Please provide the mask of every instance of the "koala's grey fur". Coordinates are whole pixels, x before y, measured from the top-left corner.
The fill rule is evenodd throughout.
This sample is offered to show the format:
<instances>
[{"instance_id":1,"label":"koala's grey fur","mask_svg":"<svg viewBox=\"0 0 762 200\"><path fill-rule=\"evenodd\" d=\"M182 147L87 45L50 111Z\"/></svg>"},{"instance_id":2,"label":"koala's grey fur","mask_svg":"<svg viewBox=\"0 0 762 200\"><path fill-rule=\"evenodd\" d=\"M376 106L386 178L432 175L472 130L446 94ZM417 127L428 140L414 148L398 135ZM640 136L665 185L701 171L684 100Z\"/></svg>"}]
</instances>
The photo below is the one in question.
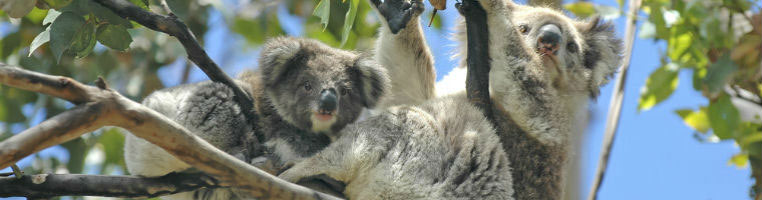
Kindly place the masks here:
<instances>
[{"instance_id":1,"label":"koala's grey fur","mask_svg":"<svg viewBox=\"0 0 762 200\"><path fill-rule=\"evenodd\" d=\"M259 69L253 72L245 72L236 82L251 94L255 104L254 108L258 121L252 122L246 121L229 88L219 83L207 82L183 85L154 92L145 99L143 104L163 114L224 151L273 173L279 172L285 167L313 154L327 146L347 124L354 122L365 108L373 108L388 87L389 81L385 71L370 58L353 52L335 49L314 40L281 37L268 40L261 53ZM190 167L158 147L128 133L125 146L125 157L128 170L132 175L159 176L172 172L184 170ZM166 199L235 199L248 197L237 195L233 188L204 189L167 196ZM320 94L322 89L334 89L338 96L337 108L330 121L316 120L313 116L317 111ZM262 143L251 143L256 140Z\"/></svg>"},{"instance_id":2,"label":"koala's grey fur","mask_svg":"<svg viewBox=\"0 0 762 200\"><path fill-rule=\"evenodd\" d=\"M587 106L590 100L598 95L600 87L607 82L620 64L622 44L614 35L612 25L595 20L585 21L572 19L555 10L544 8L519 5L509 0L479 0L486 12L489 28L489 55L491 59L490 88L496 125L501 132L497 133L510 162L516 199L560 199L563 194L563 183L567 165L567 157L574 154L570 146L580 137L588 118ZM382 65L390 71L393 84L391 104L420 105L431 98L449 96L466 99L464 94L466 73L465 62L467 45L464 24L461 19L455 38L461 42L459 55L463 58L461 66L455 69L433 87L433 73L430 53L424 42L411 42L423 37L416 14L406 27L396 33L381 28L376 57ZM560 47L555 54L542 54L538 45L538 28L551 22L560 28ZM395 1L387 0L385 2L406 2L414 6L403 6L412 9L422 2L418 0ZM518 29L522 24L528 27L526 34L520 33ZM408 87L417 93L409 92L396 86ZM382 10L380 16L389 18Z\"/></svg>"},{"instance_id":3,"label":"koala's grey fur","mask_svg":"<svg viewBox=\"0 0 762 200\"><path fill-rule=\"evenodd\" d=\"M282 173L279 177L293 182L305 177L323 174L347 184L344 194L350 199L512 199L513 192L509 161L491 124L478 109L468 103L466 99L458 97L436 99L418 106L403 106L391 107L368 119L347 126L342 132L342 137L325 149Z\"/></svg>"}]
</instances>

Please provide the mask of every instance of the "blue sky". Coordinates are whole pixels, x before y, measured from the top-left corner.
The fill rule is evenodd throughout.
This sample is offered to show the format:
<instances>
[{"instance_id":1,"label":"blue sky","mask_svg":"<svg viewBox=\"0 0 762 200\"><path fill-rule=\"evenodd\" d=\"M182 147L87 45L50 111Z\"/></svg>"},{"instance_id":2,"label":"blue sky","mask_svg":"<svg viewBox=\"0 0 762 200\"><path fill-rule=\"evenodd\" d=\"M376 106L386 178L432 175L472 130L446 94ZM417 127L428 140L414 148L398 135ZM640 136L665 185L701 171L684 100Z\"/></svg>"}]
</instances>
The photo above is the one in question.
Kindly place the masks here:
<instances>
[{"instance_id":1,"label":"blue sky","mask_svg":"<svg viewBox=\"0 0 762 200\"><path fill-rule=\"evenodd\" d=\"M626 83L625 97L622 115L608 171L600 192L600 199L748 199L749 187L753 183L749 168L739 169L727 164L728 159L740 150L732 142L704 143L694 138L694 131L683 124L681 119L672 111L682 108L696 108L708 102L691 87L691 73L685 70L679 74L680 83L675 93L667 100L648 111L638 112L636 108L640 90L649 74L659 66L659 52L665 50L665 44L636 38L634 48L632 61ZM213 12L209 24L211 29L204 39L208 41L206 48L210 55L227 73L234 75L246 68L255 66L258 55L258 49L246 46L243 38L229 31L225 26L225 21L219 13ZM591 102L592 120L588 127L583 148L581 195L586 197L596 165L601 144L604 125L613 86L613 81L601 89L601 95L596 102ZM455 43L448 39L452 32L453 23L459 15L453 8L438 13L444 18L444 27L441 31L433 28L424 28L427 40L436 58L437 75L441 78L455 66L458 60L450 60ZM298 36L302 35L302 19L287 16L285 9L281 8L281 23L288 34ZM160 77L173 77L162 81L169 86L178 84L179 75L182 69L182 62L178 62L160 70ZM60 146L43 151L43 155L56 156L67 159ZM190 77L191 82L206 80L206 76L195 67ZM615 21L617 35L621 37L624 31L624 17ZM606 5L617 6L615 1L592 1ZM27 158L20 165L29 165L31 159ZM429 18L425 17L422 22L427 23Z\"/></svg>"}]
</instances>

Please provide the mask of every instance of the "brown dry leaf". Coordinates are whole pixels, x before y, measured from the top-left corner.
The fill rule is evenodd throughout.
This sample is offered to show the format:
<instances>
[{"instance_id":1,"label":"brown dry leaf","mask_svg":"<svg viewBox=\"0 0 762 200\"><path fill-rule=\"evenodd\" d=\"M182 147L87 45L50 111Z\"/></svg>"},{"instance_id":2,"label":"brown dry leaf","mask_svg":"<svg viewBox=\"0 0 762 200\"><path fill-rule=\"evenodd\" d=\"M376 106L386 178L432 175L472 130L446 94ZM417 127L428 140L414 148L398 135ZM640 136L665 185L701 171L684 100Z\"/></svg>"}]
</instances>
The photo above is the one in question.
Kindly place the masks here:
<instances>
[{"instance_id":1,"label":"brown dry leaf","mask_svg":"<svg viewBox=\"0 0 762 200\"><path fill-rule=\"evenodd\" d=\"M429 0L430 4L436 9L434 10L445 10L446 8L446 0Z\"/></svg>"}]
</instances>

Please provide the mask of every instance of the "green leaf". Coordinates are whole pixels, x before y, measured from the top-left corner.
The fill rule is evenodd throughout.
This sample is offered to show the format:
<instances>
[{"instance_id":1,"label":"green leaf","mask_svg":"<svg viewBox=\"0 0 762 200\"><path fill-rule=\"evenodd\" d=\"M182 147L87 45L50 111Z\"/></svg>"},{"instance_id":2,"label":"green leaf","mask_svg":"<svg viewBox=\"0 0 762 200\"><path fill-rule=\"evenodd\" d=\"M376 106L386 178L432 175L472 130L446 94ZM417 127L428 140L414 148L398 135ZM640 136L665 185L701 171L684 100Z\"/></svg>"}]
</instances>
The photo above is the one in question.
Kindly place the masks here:
<instances>
[{"instance_id":1,"label":"green leaf","mask_svg":"<svg viewBox=\"0 0 762 200\"><path fill-rule=\"evenodd\" d=\"M738 111L735 107L730 100L729 96L723 94L715 101L711 102L708 108L709 120L714 133L717 136L721 139L729 139L735 136L737 131L740 124L740 116Z\"/></svg>"},{"instance_id":2,"label":"green leaf","mask_svg":"<svg viewBox=\"0 0 762 200\"><path fill-rule=\"evenodd\" d=\"M591 16L596 13L595 6L595 5L589 2L582 1L578 1L578 2L566 4L565 3L564 8L568 10L574 14L576 16L581 18L585 18Z\"/></svg>"},{"instance_id":3,"label":"green leaf","mask_svg":"<svg viewBox=\"0 0 762 200\"><path fill-rule=\"evenodd\" d=\"M59 9L64 7L70 4L73 0L41 0L43 1L49 6L54 9Z\"/></svg>"},{"instance_id":4,"label":"green leaf","mask_svg":"<svg viewBox=\"0 0 762 200\"><path fill-rule=\"evenodd\" d=\"M32 42L30 46L30 48L28 56L31 56L35 51L38 48L42 45L50 41L50 27L49 27L35 37Z\"/></svg>"},{"instance_id":5,"label":"green leaf","mask_svg":"<svg viewBox=\"0 0 762 200\"><path fill-rule=\"evenodd\" d=\"M739 145L743 148L745 148L749 145L753 143L762 142L762 129L760 129L762 125L751 122L743 122L741 124L738 136L736 140Z\"/></svg>"},{"instance_id":6,"label":"green leaf","mask_svg":"<svg viewBox=\"0 0 762 200\"><path fill-rule=\"evenodd\" d=\"M90 54L94 47L96 42L95 29L95 24L96 23L92 22L87 23L75 33L74 39L69 49L70 51L74 52L77 58L81 58L86 56Z\"/></svg>"},{"instance_id":7,"label":"green leaf","mask_svg":"<svg viewBox=\"0 0 762 200\"><path fill-rule=\"evenodd\" d=\"M116 50L123 51L127 49L132 41L132 39L129 33L126 28L120 25L115 25L105 24L99 26L97 30L97 41L106 46Z\"/></svg>"},{"instance_id":8,"label":"green leaf","mask_svg":"<svg viewBox=\"0 0 762 200\"><path fill-rule=\"evenodd\" d=\"M42 24L43 26L52 23L59 15L60 17L61 12L51 9L50 9L44 19Z\"/></svg>"},{"instance_id":9,"label":"green leaf","mask_svg":"<svg viewBox=\"0 0 762 200\"><path fill-rule=\"evenodd\" d=\"M744 153L738 153L740 154L733 155L729 161L728 160L728 165L734 165L739 168L743 168L747 166L749 158L748 159L748 154Z\"/></svg>"},{"instance_id":10,"label":"green leaf","mask_svg":"<svg viewBox=\"0 0 762 200\"><path fill-rule=\"evenodd\" d=\"M41 23L43 21L47 14L48 10L43 10L36 7L34 8L23 18L28 20L31 22L36 25Z\"/></svg>"},{"instance_id":11,"label":"green leaf","mask_svg":"<svg viewBox=\"0 0 762 200\"><path fill-rule=\"evenodd\" d=\"M646 85L641 90L641 94L638 103L638 111L644 110L648 110L657 104L668 98L671 95L678 85L678 71L679 67L673 63L669 63L652 72L646 81Z\"/></svg>"},{"instance_id":12,"label":"green leaf","mask_svg":"<svg viewBox=\"0 0 762 200\"><path fill-rule=\"evenodd\" d=\"M51 24L50 37L50 44L49 46L54 55L56 62L59 62L62 55L72 44L79 29L83 28L85 24L84 18L72 12L64 12Z\"/></svg>"},{"instance_id":13,"label":"green leaf","mask_svg":"<svg viewBox=\"0 0 762 200\"><path fill-rule=\"evenodd\" d=\"M710 124L709 119L707 115L707 111L706 107L703 107L696 111L688 109L684 109L675 111L683 120L686 125L697 131L702 133L706 133L710 128Z\"/></svg>"},{"instance_id":14,"label":"green leaf","mask_svg":"<svg viewBox=\"0 0 762 200\"><path fill-rule=\"evenodd\" d=\"M692 45L694 41L693 33L682 33L684 34L674 35L669 38L668 45L668 50L667 55L674 61L679 61L683 55L685 55Z\"/></svg>"},{"instance_id":15,"label":"green leaf","mask_svg":"<svg viewBox=\"0 0 762 200\"><path fill-rule=\"evenodd\" d=\"M354 21L356 17L358 4L359 4L359 0L350 0L349 2L350 6L349 9L346 14L344 23L343 27L341 45L342 46L345 44L351 32Z\"/></svg>"},{"instance_id":16,"label":"green leaf","mask_svg":"<svg viewBox=\"0 0 762 200\"><path fill-rule=\"evenodd\" d=\"M707 73L702 82L704 85L704 91L709 93L712 97L723 90L722 89L730 80L734 73L738 70L738 66L729 58L729 54L725 54L719 59L716 62L709 65Z\"/></svg>"},{"instance_id":17,"label":"green leaf","mask_svg":"<svg viewBox=\"0 0 762 200\"><path fill-rule=\"evenodd\" d=\"M8 14L9 17L15 18L19 18L23 17L33 9L35 5L36 1L34 0L0 0L0 6L4 12Z\"/></svg>"},{"instance_id":18,"label":"green leaf","mask_svg":"<svg viewBox=\"0 0 762 200\"><path fill-rule=\"evenodd\" d=\"M323 26L323 31L327 28L329 20L330 20L330 0L321 0L316 7L313 13L313 15L319 17L320 21Z\"/></svg>"}]
</instances>

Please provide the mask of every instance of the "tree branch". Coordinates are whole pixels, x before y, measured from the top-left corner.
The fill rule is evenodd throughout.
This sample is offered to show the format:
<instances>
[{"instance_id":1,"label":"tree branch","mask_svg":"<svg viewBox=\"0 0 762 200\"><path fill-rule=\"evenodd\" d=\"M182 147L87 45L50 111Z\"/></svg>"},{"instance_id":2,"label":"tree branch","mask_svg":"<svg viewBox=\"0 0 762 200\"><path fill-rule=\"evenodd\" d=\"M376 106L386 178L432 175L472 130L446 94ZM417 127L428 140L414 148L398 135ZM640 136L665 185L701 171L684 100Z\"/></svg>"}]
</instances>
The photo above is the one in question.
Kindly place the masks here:
<instances>
[{"instance_id":1,"label":"tree branch","mask_svg":"<svg viewBox=\"0 0 762 200\"><path fill-rule=\"evenodd\" d=\"M337 198L287 182L235 158L216 148L178 124L155 111L130 100L109 88L101 78L96 81L97 88L79 83L68 78L41 74L17 68L11 68L0 64L0 83L32 91L66 97L77 100L88 100L84 102L78 102L74 108L45 121L31 128L0 142L0 168L5 168L24 157L48 147L62 143L103 126L118 126L126 129L136 136L144 139L162 148L180 160L220 180L220 186L235 186L248 192L257 199L281 199L285 198L306 199L335 199ZM51 80L67 80L65 84ZM27 87L32 84L36 87Z\"/></svg>"},{"instance_id":2,"label":"tree branch","mask_svg":"<svg viewBox=\"0 0 762 200\"><path fill-rule=\"evenodd\" d=\"M630 63L634 39L635 27L637 20L637 13L640 8L641 0L629 0L629 9L628 11L625 32L625 45L624 58L618 74L611 100L606 126L604 132L604 136L601 153L595 175L590 192L588 196L588 200L593 200L597 199L597 193L599 190L606 171L617 129L621 113L624 91L625 82L628 68Z\"/></svg>"},{"instance_id":3,"label":"tree branch","mask_svg":"<svg viewBox=\"0 0 762 200\"><path fill-rule=\"evenodd\" d=\"M71 174L45 174L27 175L20 178L14 177L0 177L0 197L9 197L20 196L32 198L46 198L58 196L96 196L130 198L149 198L189 191L201 188L213 188L218 187L216 180L206 174L200 173L172 173L159 177L117 176L93 175Z\"/></svg>"},{"instance_id":4,"label":"tree branch","mask_svg":"<svg viewBox=\"0 0 762 200\"><path fill-rule=\"evenodd\" d=\"M494 121L489 90L489 82L490 60L488 51L489 49L489 38L486 12L478 2L474 0L465 0L460 4L455 4L458 11L464 16L466 24L467 44L467 68L466 91L468 100L481 110L488 119L495 124Z\"/></svg>"},{"instance_id":5,"label":"tree branch","mask_svg":"<svg viewBox=\"0 0 762 200\"><path fill-rule=\"evenodd\" d=\"M253 109L253 100L249 95L218 67L218 65L211 59L198 42L189 28L172 13L167 16L154 13L145 10L125 0L95 0L95 1L108 8L120 16L126 19L132 20L150 29L168 34L177 38L187 52L188 59L195 63L199 68L203 70L212 81L223 83L232 89L235 95L235 99L243 111L249 121L256 121L256 116ZM163 7L167 12L171 12L164 2Z\"/></svg>"}]
</instances>

